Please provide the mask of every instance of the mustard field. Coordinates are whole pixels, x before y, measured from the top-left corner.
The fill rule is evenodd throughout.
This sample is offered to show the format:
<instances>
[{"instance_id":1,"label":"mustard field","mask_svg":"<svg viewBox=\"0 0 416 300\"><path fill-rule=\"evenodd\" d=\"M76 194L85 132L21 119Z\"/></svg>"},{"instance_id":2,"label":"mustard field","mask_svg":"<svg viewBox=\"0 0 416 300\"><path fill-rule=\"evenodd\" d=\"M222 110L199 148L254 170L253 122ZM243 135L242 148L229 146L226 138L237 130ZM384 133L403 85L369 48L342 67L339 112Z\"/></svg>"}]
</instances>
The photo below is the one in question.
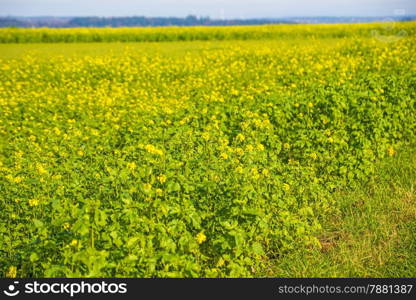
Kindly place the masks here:
<instances>
[{"instance_id":1,"label":"mustard field","mask_svg":"<svg viewBox=\"0 0 416 300\"><path fill-rule=\"evenodd\" d=\"M322 219L340 209L333 193L366 181L377 173L376 162L394 155L416 139L416 26L415 22L397 24L392 30L380 24L350 25L257 26L251 27L124 29L0 29L0 48L0 275L10 277L256 277L272 259L283 257L300 248L320 249L322 245L317 235L322 229Z\"/></svg>"}]
</instances>

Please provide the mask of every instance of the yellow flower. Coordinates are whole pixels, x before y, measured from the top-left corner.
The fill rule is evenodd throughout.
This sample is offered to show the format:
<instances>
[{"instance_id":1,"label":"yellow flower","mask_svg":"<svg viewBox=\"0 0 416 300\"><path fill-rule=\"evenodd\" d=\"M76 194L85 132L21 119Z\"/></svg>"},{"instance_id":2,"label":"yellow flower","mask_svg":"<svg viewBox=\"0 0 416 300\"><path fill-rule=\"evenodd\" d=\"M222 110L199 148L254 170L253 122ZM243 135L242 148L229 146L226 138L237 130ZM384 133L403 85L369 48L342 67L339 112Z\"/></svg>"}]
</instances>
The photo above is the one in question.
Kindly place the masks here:
<instances>
[{"instance_id":1,"label":"yellow flower","mask_svg":"<svg viewBox=\"0 0 416 300\"><path fill-rule=\"evenodd\" d=\"M202 138L207 141L208 140L210 139L210 134L208 132L204 132L203 134L202 132Z\"/></svg>"},{"instance_id":2,"label":"yellow flower","mask_svg":"<svg viewBox=\"0 0 416 300\"><path fill-rule=\"evenodd\" d=\"M150 153L153 154L155 154L161 156L163 155L163 151L159 149L158 150L155 146L148 144L145 147L144 145L145 150Z\"/></svg>"},{"instance_id":3,"label":"yellow flower","mask_svg":"<svg viewBox=\"0 0 416 300\"><path fill-rule=\"evenodd\" d=\"M132 170L131 171L135 170L137 166L135 162L131 162L127 164L128 169Z\"/></svg>"},{"instance_id":4,"label":"yellow flower","mask_svg":"<svg viewBox=\"0 0 416 300\"><path fill-rule=\"evenodd\" d=\"M196 239L197 243L200 244L201 244L206 241L207 237L206 236L203 232L201 232L197 234Z\"/></svg>"},{"instance_id":5,"label":"yellow flower","mask_svg":"<svg viewBox=\"0 0 416 300\"><path fill-rule=\"evenodd\" d=\"M251 152L254 151L254 147L251 145L247 145L246 148L247 152Z\"/></svg>"},{"instance_id":6,"label":"yellow flower","mask_svg":"<svg viewBox=\"0 0 416 300\"><path fill-rule=\"evenodd\" d=\"M238 134L236 137L237 141L240 141L241 142L245 140L245 136L241 134Z\"/></svg>"},{"instance_id":7,"label":"yellow flower","mask_svg":"<svg viewBox=\"0 0 416 300\"><path fill-rule=\"evenodd\" d=\"M283 187L285 191L289 191L290 189L290 185L285 183L284 185L283 183Z\"/></svg>"},{"instance_id":8,"label":"yellow flower","mask_svg":"<svg viewBox=\"0 0 416 300\"><path fill-rule=\"evenodd\" d=\"M388 147L387 152L390 157L395 155L396 152L393 147L389 146L391 147Z\"/></svg>"},{"instance_id":9,"label":"yellow flower","mask_svg":"<svg viewBox=\"0 0 416 300\"><path fill-rule=\"evenodd\" d=\"M148 183L145 183L143 187L145 191L151 191L152 187L152 185Z\"/></svg>"},{"instance_id":10,"label":"yellow flower","mask_svg":"<svg viewBox=\"0 0 416 300\"><path fill-rule=\"evenodd\" d=\"M54 131L56 135L60 135L61 133L60 129L56 127L55 126Z\"/></svg>"},{"instance_id":11,"label":"yellow flower","mask_svg":"<svg viewBox=\"0 0 416 300\"><path fill-rule=\"evenodd\" d=\"M167 177L166 176L162 174L163 175L158 176L158 179L161 184L165 183L167 179Z\"/></svg>"},{"instance_id":12,"label":"yellow flower","mask_svg":"<svg viewBox=\"0 0 416 300\"><path fill-rule=\"evenodd\" d=\"M16 278L17 274L17 268L14 266L10 266L6 274L6 277L9 278Z\"/></svg>"},{"instance_id":13,"label":"yellow flower","mask_svg":"<svg viewBox=\"0 0 416 300\"><path fill-rule=\"evenodd\" d=\"M265 169L263 169L262 173L265 177L269 177L270 173L269 170Z\"/></svg>"},{"instance_id":14,"label":"yellow flower","mask_svg":"<svg viewBox=\"0 0 416 300\"><path fill-rule=\"evenodd\" d=\"M238 166L235 170L236 172L242 174L243 172L243 168L240 166Z\"/></svg>"},{"instance_id":15,"label":"yellow flower","mask_svg":"<svg viewBox=\"0 0 416 300\"><path fill-rule=\"evenodd\" d=\"M225 160L228 159L228 154L226 153L222 153L221 152L220 157Z\"/></svg>"},{"instance_id":16,"label":"yellow flower","mask_svg":"<svg viewBox=\"0 0 416 300\"><path fill-rule=\"evenodd\" d=\"M91 134L94 136L99 136L100 134L100 132L96 129L91 129Z\"/></svg>"},{"instance_id":17,"label":"yellow flower","mask_svg":"<svg viewBox=\"0 0 416 300\"><path fill-rule=\"evenodd\" d=\"M48 172L41 163L37 163L36 166L36 167L38 174L43 175L48 173Z\"/></svg>"},{"instance_id":18,"label":"yellow flower","mask_svg":"<svg viewBox=\"0 0 416 300\"><path fill-rule=\"evenodd\" d=\"M155 191L157 195L161 196L163 194L163 190L159 188L158 187Z\"/></svg>"},{"instance_id":19,"label":"yellow flower","mask_svg":"<svg viewBox=\"0 0 416 300\"><path fill-rule=\"evenodd\" d=\"M244 150L242 148L238 147L234 149L234 151L237 155L242 156L244 154Z\"/></svg>"},{"instance_id":20,"label":"yellow flower","mask_svg":"<svg viewBox=\"0 0 416 300\"><path fill-rule=\"evenodd\" d=\"M311 153L310 156L313 160L316 160L318 157L319 156L315 153Z\"/></svg>"},{"instance_id":21,"label":"yellow flower","mask_svg":"<svg viewBox=\"0 0 416 300\"><path fill-rule=\"evenodd\" d=\"M77 239L76 241L75 239L71 241L70 246L74 247L78 246L79 243Z\"/></svg>"},{"instance_id":22,"label":"yellow flower","mask_svg":"<svg viewBox=\"0 0 416 300\"><path fill-rule=\"evenodd\" d=\"M219 142L223 147L228 145L229 143L229 142L227 138L221 138L220 137Z\"/></svg>"},{"instance_id":23,"label":"yellow flower","mask_svg":"<svg viewBox=\"0 0 416 300\"><path fill-rule=\"evenodd\" d=\"M67 230L70 228L70 224L67 222L66 221L63 225L64 229Z\"/></svg>"},{"instance_id":24,"label":"yellow flower","mask_svg":"<svg viewBox=\"0 0 416 300\"><path fill-rule=\"evenodd\" d=\"M252 178L256 180L256 178L257 180L260 176L258 172L258 169L256 168L252 168L251 170Z\"/></svg>"},{"instance_id":25,"label":"yellow flower","mask_svg":"<svg viewBox=\"0 0 416 300\"><path fill-rule=\"evenodd\" d=\"M19 176L16 177L12 180L16 183L21 183L23 181L23 177Z\"/></svg>"},{"instance_id":26,"label":"yellow flower","mask_svg":"<svg viewBox=\"0 0 416 300\"><path fill-rule=\"evenodd\" d=\"M218 261L216 265L218 267L222 267L225 263L224 259L221 257Z\"/></svg>"},{"instance_id":27,"label":"yellow flower","mask_svg":"<svg viewBox=\"0 0 416 300\"><path fill-rule=\"evenodd\" d=\"M29 202L29 206L34 207L39 205L40 201L37 199L30 199Z\"/></svg>"},{"instance_id":28,"label":"yellow flower","mask_svg":"<svg viewBox=\"0 0 416 300\"><path fill-rule=\"evenodd\" d=\"M260 144L258 144L256 148L257 148L258 151L263 151L264 149L264 144L263 146L260 142Z\"/></svg>"}]
</instances>

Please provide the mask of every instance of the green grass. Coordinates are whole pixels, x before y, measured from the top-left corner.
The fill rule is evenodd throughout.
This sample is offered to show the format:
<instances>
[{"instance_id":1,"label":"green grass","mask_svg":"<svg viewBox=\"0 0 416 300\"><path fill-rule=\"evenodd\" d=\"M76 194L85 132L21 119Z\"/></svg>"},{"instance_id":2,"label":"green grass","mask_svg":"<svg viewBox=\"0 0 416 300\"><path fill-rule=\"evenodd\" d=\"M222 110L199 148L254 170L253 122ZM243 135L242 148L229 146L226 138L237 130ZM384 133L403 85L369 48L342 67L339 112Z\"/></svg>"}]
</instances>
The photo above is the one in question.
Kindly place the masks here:
<instances>
[{"instance_id":1,"label":"green grass","mask_svg":"<svg viewBox=\"0 0 416 300\"><path fill-rule=\"evenodd\" d=\"M290 255L272 262L266 274L275 277L416 277L416 204L415 200L416 170L416 147L414 149L403 152L392 158L387 159L379 164L379 173L366 184L335 195L341 206L339 213L325 220L323 229L319 238L323 249L301 249Z\"/></svg>"}]
</instances>

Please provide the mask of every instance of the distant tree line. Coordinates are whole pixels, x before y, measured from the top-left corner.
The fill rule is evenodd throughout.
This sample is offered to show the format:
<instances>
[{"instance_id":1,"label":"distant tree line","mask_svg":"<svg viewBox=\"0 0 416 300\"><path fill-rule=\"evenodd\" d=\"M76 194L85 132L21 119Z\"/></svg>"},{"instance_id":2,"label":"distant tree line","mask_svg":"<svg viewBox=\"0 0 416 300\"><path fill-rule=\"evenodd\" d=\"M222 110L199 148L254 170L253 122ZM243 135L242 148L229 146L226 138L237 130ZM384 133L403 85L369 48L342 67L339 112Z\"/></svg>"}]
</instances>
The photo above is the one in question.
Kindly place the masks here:
<instances>
[{"instance_id":1,"label":"distant tree line","mask_svg":"<svg viewBox=\"0 0 416 300\"><path fill-rule=\"evenodd\" d=\"M84 17L62 18L53 17L20 18L6 17L0 18L0 27L56 27L60 28L73 27L141 27L174 26L215 26L238 25L251 25L274 24L281 24L296 23L291 21L285 20L259 19L230 19L226 20L212 19L208 17L203 17L189 16L184 18L174 17L150 17L138 16L136 17Z\"/></svg>"},{"instance_id":2,"label":"distant tree line","mask_svg":"<svg viewBox=\"0 0 416 300\"><path fill-rule=\"evenodd\" d=\"M205 17L200 18L193 16L189 16L185 18L171 17L145 17L142 16L138 17L105 17L107 18L99 17L79 17L71 19L66 25L69 27L138 27L136 26L144 27L167 26L213 26L236 25L255 25L275 23L290 23L290 22L281 20L251 19L216 20Z\"/></svg>"}]
</instances>

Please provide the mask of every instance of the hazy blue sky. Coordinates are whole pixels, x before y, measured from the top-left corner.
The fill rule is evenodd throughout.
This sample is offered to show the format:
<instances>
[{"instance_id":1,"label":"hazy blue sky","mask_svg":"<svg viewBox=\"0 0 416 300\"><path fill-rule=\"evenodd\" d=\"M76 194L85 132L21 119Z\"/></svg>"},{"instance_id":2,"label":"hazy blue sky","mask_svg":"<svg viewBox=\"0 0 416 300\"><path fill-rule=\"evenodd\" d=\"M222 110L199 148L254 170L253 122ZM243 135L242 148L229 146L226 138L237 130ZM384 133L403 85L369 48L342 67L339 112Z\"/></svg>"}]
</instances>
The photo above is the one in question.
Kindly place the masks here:
<instances>
[{"instance_id":1,"label":"hazy blue sky","mask_svg":"<svg viewBox=\"0 0 416 300\"><path fill-rule=\"evenodd\" d=\"M392 16L398 13L407 15L416 14L416 0L0 0L0 15L27 16L128 16L135 15L158 16L185 16L191 14L199 16L209 16L213 18L242 18L265 17L304 16Z\"/></svg>"}]
</instances>

